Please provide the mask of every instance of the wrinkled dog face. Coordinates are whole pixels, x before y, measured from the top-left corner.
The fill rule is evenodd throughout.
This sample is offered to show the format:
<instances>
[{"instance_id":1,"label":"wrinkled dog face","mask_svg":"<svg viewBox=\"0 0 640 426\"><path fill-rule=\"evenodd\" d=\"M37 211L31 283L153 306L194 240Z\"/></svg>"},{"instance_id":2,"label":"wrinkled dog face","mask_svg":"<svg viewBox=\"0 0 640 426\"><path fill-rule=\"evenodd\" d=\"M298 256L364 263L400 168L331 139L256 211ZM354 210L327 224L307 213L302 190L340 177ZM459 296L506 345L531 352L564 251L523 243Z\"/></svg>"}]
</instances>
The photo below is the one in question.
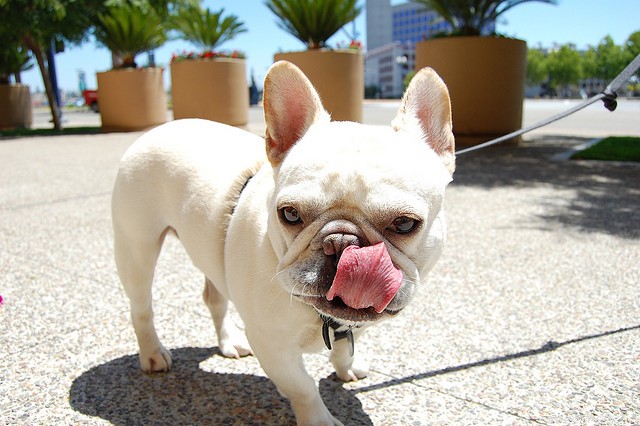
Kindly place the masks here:
<instances>
[{"instance_id":1,"label":"wrinkled dog face","mask_svg":"<svg viewBox=\"0 0 640 426\"><path fill-rule=\"evenodd\" d=\"M453 171L453 142L448 95L441 81L433 74L420 73L409 89L392 127L367 126L349 122L330 122L312 88L303 84L295 93L303 92L310 98L304 102L297 98L298 121L288 121L285 115L269 120L270 106L265 105L268 126L267 139L276 149L267 152L274 168L275 190L270 208L269 234L279 259L277 279L292 296L312 306L320 313L344 324L372 322L397 313L407 305L418 286L441 253L445 231L443 207L444 192ZM303 135L298 139L290 136L290 142L281 143L285 132ZM266 93L276 83L265 82ZM278 149L278 142L287 147L285 153ZM278 126L288 129L278 133ZM275 87L268 95L274 98Z\"/></svg>"}]
</instances>

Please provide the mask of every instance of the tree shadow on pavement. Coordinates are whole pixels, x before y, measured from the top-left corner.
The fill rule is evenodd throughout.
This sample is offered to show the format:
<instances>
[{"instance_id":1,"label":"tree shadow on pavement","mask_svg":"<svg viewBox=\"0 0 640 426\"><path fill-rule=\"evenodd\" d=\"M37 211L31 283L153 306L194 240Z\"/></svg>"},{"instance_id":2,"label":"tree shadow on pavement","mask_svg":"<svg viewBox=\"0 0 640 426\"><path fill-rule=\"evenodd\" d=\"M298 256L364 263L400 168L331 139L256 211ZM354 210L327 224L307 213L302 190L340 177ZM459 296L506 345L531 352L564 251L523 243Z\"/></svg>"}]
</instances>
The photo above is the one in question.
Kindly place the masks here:
<instances>
[{"instance_id":1,"label":"tree shadow on pavement","mask_svg":"<svg viewBox=\"0 0 640 426\"><path fill-rule=\"evenodd\" d=\"M601 232L629 239L640 239L640 228L637 224L640 210L640 164L597 161L553 160L554 156L588 141L584 138L556 136L540 136L529 140L519 146L496 146L462 155L457 158L457 165L453 185L488 189L509 187L522 188L547 187L552 189L569 190L575 195L561 203L551 201L540 218L550 224L550 228L557 229L557 224L587 232Z\"/></svg>"},{"instance_id":2,"label":"tree shadow on pavement","mask_svg":"<svg viewBox=\"0 0 640 426\"><path fill-rule=\"evenodd\" d=\"M100 417L116 425L175 425L179 424L252 425L276 424L283 425L295 425L295 419L288 401L279 395L273 383L268 378L246 374L227 374L206 372L199 367L200 362L220 353L217 348L179 348L171 351L174 362L171 371L147 376L138 369L138 355L125 356L90 369L74 380L69 393L69 403L74 410L87 415ZM330 411L340 420L353 424L372 425L362 406L361 402L339 382L323 379L320 384L321 394Z\"/></svg>"}]
</instances>

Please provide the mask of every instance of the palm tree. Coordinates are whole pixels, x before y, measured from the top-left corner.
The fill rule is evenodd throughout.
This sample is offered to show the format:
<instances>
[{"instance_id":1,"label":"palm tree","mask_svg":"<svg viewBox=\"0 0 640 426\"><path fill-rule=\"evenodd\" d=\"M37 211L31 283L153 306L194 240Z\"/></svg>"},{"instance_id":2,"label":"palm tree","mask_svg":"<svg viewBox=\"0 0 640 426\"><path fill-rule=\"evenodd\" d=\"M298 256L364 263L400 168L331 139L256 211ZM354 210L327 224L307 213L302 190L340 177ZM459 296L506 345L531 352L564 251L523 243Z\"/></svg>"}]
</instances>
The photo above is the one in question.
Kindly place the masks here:
<instances>
[{"instance_id":1,"label":"palm tree","mask_svg":"<svg viewBox=\"0 0 640 426\"><path fill-rule=\"evenodd\" d=\"M436 12L452 27L452 33L455 35L480 35L484 28L489 25L496 22L497 18L510 9L520 4L528 2L541 2L551 4L556 4L558 0L414 0L415 3L419 3Z\"/></svg>"},{"instance_id":2,"label":"palm tree","mask_svg":"<svg viewBox=\"0 0 640 426\"><path fill-rule=\"evenodd\" d=\"M362 6L357 6L357 0L266 0L266 6L279 18L278 26L288 32L301 41L311 49L318 49L326 46L326 41L344 26L355 19L362 12Z\"/></svg>"},{"instance_id":3,"label":"palm tree","mask_svg":"<svg viewBox=\"0 0 640 426\"><path fill-rule=\"evenodd\" d=\"M153 8L125 3L120 5L110 7L106 13L97 16L94 34L98 42L110 49L114 54L122 60L121 68L136 67L135 57L140 53L158 48L167 41L166 29L162 18Z\"/></svg>"},{"instance_id":4,"label":"palm tree","mask_svg":"<svg viewBox=\"0 0 640 426\"><path fill-rule=\"evenodd\" d=\"M1 48L0 49L0 84L8 84L10 81L10 76L14 74L16 83L20 83L20 72L30 69L33 65L31 62L31 56L27 50L17 43L9 43Z\"/></svg>"},{"instance_id":5,"label":"palm tree","mask_svg":"<svg viewBox=\"0 0 640 426\"><path fill-rule=\"evenodd\" d=\"M176 31L182 39L192 42L199 48L205 51L211 51L226 42L234 38L238 34L246 32L247 30L243 23L234 15L228 15L223 17L224 9L215 12L195 6L182 8L170 19L170 27Z\"/></svg>"}]
</instances>

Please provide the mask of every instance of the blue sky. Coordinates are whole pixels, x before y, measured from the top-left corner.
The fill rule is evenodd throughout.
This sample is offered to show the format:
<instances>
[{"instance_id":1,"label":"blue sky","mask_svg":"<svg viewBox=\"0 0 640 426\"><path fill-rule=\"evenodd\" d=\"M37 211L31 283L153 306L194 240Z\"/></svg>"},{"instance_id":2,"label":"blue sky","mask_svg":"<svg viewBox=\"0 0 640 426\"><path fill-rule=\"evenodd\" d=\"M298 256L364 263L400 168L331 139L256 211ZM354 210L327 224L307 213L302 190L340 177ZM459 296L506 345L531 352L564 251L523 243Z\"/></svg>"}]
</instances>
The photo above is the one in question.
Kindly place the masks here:
<instances>
[{"instance_id":1,"label":"blue sky","mask_svg":"<svg viewBox=\"0 0 640 426\"><path fill-rule=\"evenodd\" d=\"M557 6L534 2L522 4L505 13L498 23L498 32L526 40L530 46L550 47L555 43L574 43L580 48L595 45L606 35L611 35L617 44L622 44L632 32L640 30L640 0L560 0ZM248 69L253 71L259 87L273 59L273 54L280 51L303 50L304 45L292 36L277 27L275 17L264 5L264 0L204 0L203 5L213 10L224 8L226 13L236 14L245 24L249 31L224 44L221 49L236 49L246 52L248 59ZM85 71L88 88L96 88L95 72L108 70L111 65L110 52L93 41L89 41L80 46L68 46L64 52L55 56L59 83L62 90L78 90L78 70ZM168 43L156 51L156 63L168 66L172 53L194 49L189 43L176 40ZM24 84L29 84L33 90L44 87L39 71L35 68L22 74ZM355 25L361 41L366 42L365 11L356 21ZM347 42L348 36L339 31L330 43ZM138 59L140 63L146 62L145 54ZM164 76L169 87L169 76L167 71ZM401 0L394 0L393 4L405 2Z\"/></svg>"}]
</instances>

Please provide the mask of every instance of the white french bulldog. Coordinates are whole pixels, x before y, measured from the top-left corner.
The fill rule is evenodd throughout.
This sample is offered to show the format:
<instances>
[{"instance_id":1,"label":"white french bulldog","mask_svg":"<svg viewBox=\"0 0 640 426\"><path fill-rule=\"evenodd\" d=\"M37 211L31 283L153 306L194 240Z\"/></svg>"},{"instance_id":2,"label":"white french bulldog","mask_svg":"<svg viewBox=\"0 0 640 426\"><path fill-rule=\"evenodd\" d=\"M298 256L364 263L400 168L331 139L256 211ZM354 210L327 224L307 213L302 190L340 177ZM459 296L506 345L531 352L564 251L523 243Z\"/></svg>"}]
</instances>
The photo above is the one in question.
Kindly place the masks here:
<instances>
[{"instance_id":1,"label":"white french bulldog","mask_svg":"<svg viewBox=\"0 0 640 426\"><path fill-rule=\"evenodd\" d=\"M442 251L445 234L443 205L446 185L451 181L455 159L449 96L445 85L432 69L421 69L410 83L392 127L372 126L349 122L332 122L310 82L299 69L286 61L273 64L264 82L264 109L267 128L265 140L243 130L204 120L177 120L155 128L138 139L124 155L115 185L112 203L115 255L119 275L130 301L132 321L140 348L140 366L145 372L166 371L171 367L171 356L158 339L153 320L151 288L156 262L166 233L174 233L205 277L204 299L212 314L221 353L229 358L255 354L267 375L291 402L298 424L313 425L340 424L324 405L314 381L305 370L301 354L320 351L325 344L331 351L330 359L340 379L349 381L364 377L369 369L359 353L353 351L354 340L370 325L399 313L409 302ZM227 317L228 303L232 300L245 324L246 337Z\"/></svg>"}]
</instances>

